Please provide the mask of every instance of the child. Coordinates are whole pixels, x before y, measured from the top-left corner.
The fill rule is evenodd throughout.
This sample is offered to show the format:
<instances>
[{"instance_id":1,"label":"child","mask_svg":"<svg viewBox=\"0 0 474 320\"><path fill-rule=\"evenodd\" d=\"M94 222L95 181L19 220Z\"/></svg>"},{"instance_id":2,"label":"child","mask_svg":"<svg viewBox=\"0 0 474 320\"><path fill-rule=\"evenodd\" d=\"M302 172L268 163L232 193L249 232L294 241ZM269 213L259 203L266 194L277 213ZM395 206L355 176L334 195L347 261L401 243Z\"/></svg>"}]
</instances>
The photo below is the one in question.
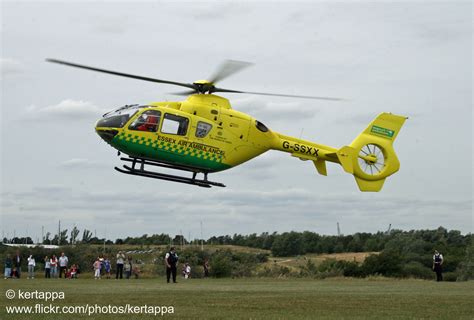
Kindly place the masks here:
<instances>
[{"instance_id":1,"label":"child","mask_svg":"<svg viewBox=\"0 0 474 320\"><path fill-rule=\"evenodd\" d=\"M35 264L35 260L33 256L31 254L28 259L28 279L34 279L35 274L34 272Z\"/></svg>"},{"instance_id":2,"label":"child","mask_svg":"<svg viewBox=\"0 0 474 320\"><path fill-rule=\"evenodd\" d=\"M20 277L19 276L16 266L15 268L14 266L11 272L11 277L12 279L16 279Z\"/></svg>"},{"instance_id":3,"label":"child","mask_svg":"<svg viewBox=\"0 0 474 320\"><path fill-rule=\"evenodd\" d=\"M58 262L57 257L54 255L53 255L50 260L50 274L52 277L53 278L57 278L58 276L58 269L57 271Z\"/></svg>"},{"instance_id":4,"label":"child","mask_svg":"<svg viewBox=\"0 0 474 320\"><path fill-rule=\"evenodd\" d=\"M191 277L191 268L189 264L190 263L186 263L185 272L185 279L187 279Z\"/></svg>"},{"instance_id":5,"label":"child","mask_svg":"<svg viewBox=\"0 0 474 320\"><path fill-rule=\"evenodd\" d=\"M139 277L140 271L138 267L136 265L135 267L134 265L133 270L132 272L135 277L135 279L138 279Z\"/></svg>"},{"instance_id":6,"label":"child","mask_svg":"<svg viewBox=\"0 0 474 320\"><path fill-rule=\"evenodd\" d=\"M5 261L4 268L4 279L10 278L11 277L11 273L13 262L11 258L10 254L8 254Z\"/></svg>"},{"instance_id":7,"label":"child","mask_svg":"<svg viewBox=\"0 0 474 320\"><path fill-rule=\"evenodd\" d=\"M74 263L71 267L70 272L71 279L77 279L77 267Z\"/></svg>"},{"instance_id":8,"label":"child","mask_svg":"<svg viewBox=\"0 0 474 320\"><path fill-rule=\"evenodd\" d=\"M128 259L124 266L125 276L126 274L126 279L130 279L130 278L132 271L132 258L130 257L128 257Z\"/></svg>"},{"instance_id":9,"label":"child","mask_svg":"<svg viewBox=\"0 0 474 320\"><path fill-rule=\"evenodd\" d=\"M47 255L46 257L45 255L44 263L45 261L45 278L51 278L51 265L50 260Z\"/></svg>"},{"instance_id":10,"label":"child","mask_svg":"<svg viewBox=\"0 0 474 320\"><path fill-rule=\"evenodd\" d=\"M94 278L96 279L100 279L100 277L101 263L100 258L97 258L93 265L94 269Z\"/></svg>"},{"instance_id":11,"label":"child","mask_svg":"<svg viewBox=\"0 0 474 320\"><path fill-rule=\"evenodd\" d=\"M108 279L110 279L111 268L111 264L109 259L106 256L104 262L105 268L105 272L107 280Z\"/></svg>"}]
</instances>

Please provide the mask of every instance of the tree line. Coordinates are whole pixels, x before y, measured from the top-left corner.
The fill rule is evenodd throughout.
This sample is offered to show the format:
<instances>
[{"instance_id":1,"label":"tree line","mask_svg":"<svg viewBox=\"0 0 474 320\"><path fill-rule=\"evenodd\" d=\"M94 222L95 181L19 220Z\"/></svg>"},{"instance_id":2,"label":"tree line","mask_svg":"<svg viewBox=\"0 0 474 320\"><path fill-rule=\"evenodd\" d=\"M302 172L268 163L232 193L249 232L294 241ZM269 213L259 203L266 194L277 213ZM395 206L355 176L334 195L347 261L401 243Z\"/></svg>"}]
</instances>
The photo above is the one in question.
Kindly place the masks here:
<instances>
[{"instance_id":1,"label":"tree line","mask_svg":"<svg viewBox=\"0 0 474 320\"><path fill-rule=\"evenodd\" d=\"M241 234L214 236L206 240L202 239L187 239L181 235L171 236L163 233L150 235L146 234L136 237L119 238L114 241L96 237L89 229L84 229L80 238L81 231L75 226L70 232L66 229L53 236L48 231L42 242L44 244L66 245L71 244L124 244L145 246L150 245L178 245L182 244L229 245L242 246L270 250L273 256L295 256L313 253L374 252L380 252L386 249L398 248L401 253L411 253L424 254L432 252L435 248L442 252L449 251L450 254L457 254L465 251L467 246L471 243L471 234L462 235L458 230L448 230L442 227L434 230L414 230L408 231L394 230L390 232L364 233L337 236L333 235L322 235L309 231L300 232L268 233L241 235ZM31 238L16 238L10 239L3 238L4 243L34 244Z\"/></svg>"}]
</instances>

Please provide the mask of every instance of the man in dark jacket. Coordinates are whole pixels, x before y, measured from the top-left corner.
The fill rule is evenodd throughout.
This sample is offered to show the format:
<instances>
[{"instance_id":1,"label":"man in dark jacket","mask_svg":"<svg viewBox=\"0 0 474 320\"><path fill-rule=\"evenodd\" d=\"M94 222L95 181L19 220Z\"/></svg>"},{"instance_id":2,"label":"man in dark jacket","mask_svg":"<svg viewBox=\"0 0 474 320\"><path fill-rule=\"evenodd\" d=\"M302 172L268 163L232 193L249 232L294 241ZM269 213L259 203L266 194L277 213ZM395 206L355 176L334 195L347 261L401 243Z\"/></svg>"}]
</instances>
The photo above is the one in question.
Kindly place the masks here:
<instances>
[{"instance_id":1,"label":"man in dark jacket","mask_svg":"<svg viewBox=\"0 0 474 320\"><path fill-rule=\"evenodd\" d=\"M437 279L435 280L438 281L438 282L443 280L442 273L443 256L436 250L435 251L433 257L433 271L436 272Z\"/></svg>"},{"instance_id":2,"label":"man in dark jacket","mask_svg":"<svg viewBox=\"0 0 474 320\"><path fill-rule=\"evenodd\" d=\"M17 277L20 278L21 274L21 269L22 259L19 249L18 251L17 249L16 254L13 259L13 268L15 268L17 273Z\"/></svg>"},{"instance_id":3,"label":"man in dark jacket","mask_svg":"<svg viewBox=\"0 0 474 320\"><path fill-rule=\"evenodd\" d=\"M169 252L165 254L165 260L166 268L167 280L168 284L170 281L170 277L172 274L173 282L177 284L176 278L177 272L177 268L178 256L175 251L175 247L171 247Z\"/></svg>"}]
</instances>

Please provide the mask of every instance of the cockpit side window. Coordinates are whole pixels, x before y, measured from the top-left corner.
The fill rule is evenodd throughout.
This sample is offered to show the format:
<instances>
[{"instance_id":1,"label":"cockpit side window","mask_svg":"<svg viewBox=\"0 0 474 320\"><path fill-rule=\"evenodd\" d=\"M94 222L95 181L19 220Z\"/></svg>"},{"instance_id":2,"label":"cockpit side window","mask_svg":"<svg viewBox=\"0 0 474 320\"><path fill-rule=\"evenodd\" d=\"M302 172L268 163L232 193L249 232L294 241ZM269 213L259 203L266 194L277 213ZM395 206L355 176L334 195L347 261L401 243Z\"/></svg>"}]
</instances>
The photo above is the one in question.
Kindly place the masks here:
<instances>
[{"instance_id":1,"label":"cockpit side window","mask_svg":"<svg viewBox=\"0 0 474 320\"><path fill-rule=\"evenodd\" d=\"M182 136L186 135L188 126L189 124L189 119L185 117L183 117L176 115L165 113L163 123L161 128L161 132L167 134L182 135Z\"/></svg>"},{"instance_id":2,"label":"cockpit side window","mask_svg":"<svg viewBox=\"0 0 474 320\"><path fill-rule=\"evenodd\" d=\"M144 131L151 132L156 132L158 128L160 120L161 114L161 112L156 110L148 110L144 112L135 120L133 122L129 127L130 130Z\"/></svg>"},{"instance_id":3,"label":"cockpit side window","mask_svg":"<svg viewBox=\"0 0 474 320\"><path fill-rule=\"evenodd\" d=\"M208 123L200 121L197 124L195 135L196 137L200 138L204 138L209 133L212 128L212 125Z\"/></svg>"},{"instance_id":4,"label":"cockpit side window","mask_svg":"<svg viewBox=\"0 0 474 320\"><path fill-rule=\"evenodd\" d=\"M262 132L268 132L269 130L264 124L259 121L256 121L256 128Z\"/></svg>"}]
</instances>

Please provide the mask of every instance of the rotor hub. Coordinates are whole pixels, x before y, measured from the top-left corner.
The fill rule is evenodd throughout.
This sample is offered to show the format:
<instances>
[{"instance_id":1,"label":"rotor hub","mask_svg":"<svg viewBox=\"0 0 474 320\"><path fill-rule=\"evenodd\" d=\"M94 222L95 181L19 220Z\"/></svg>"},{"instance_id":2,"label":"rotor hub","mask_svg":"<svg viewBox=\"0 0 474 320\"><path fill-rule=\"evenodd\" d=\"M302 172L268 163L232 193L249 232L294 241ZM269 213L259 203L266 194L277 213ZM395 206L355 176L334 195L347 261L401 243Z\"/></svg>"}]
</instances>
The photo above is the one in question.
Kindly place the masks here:
<instances>
[{"instance_id":1,"label":"rotor hub","mask_svg":"<svg viewBox=\"0 0 474 320\"><path fill-rule=\"evenodd\" d=\"M360 148L358 157L359 159L358 163L361 170L366 174L371 176L375 176L381 174L384 169L386 165L386 155L381 147L375 144L367 144Z\"/></svg>"},{"instance_id":2,"label":"rotor hub","mask_svg":"<svg viewBox=\"0 0 474 320\"><path fill-rule=\"evenodd\" d=\"M194 82L193 83L194 89L199 93L203 94L206 93L212 93L214 88L215 88L213 83L211 81L205 80L198 80Z\"/></svg>"}]
</instances>

